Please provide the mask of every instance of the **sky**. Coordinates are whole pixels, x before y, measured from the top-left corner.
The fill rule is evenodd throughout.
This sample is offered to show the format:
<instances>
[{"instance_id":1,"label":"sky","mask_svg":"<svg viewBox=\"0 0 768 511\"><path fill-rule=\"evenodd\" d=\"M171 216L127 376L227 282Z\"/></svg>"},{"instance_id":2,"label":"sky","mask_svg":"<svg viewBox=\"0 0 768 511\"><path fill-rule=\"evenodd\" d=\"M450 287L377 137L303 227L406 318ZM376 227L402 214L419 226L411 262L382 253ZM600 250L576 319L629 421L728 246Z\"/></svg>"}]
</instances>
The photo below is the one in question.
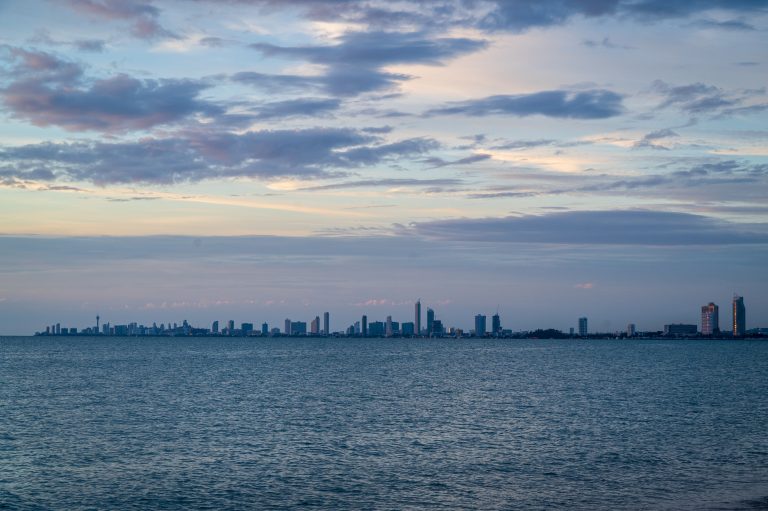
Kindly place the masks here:
<instances>
[{"instance_id":1,"label":"sky","mask_svg":"<svg viewBox=\"0 0 768 511\"><path fill-rule=\"evenodd\" d=\"M668 323L699 323L701 305L717 302L723 329L730 329L732 295L744 296L748 329L768 325L768 0L407 0L0 0L0 334L30 334L53 323L82 328L101 322L188 322L207 328L213 320L282 325L285 318L307 321L329 310L332 330L342 330L361 317L411 321L417 298L449 327L472 329L474 315L500 313L504 327L517 331L551 327L566 331L586 315L592 331L619 331L634 322L639 330L660 330Z\"/></svg>"}]
</instances>

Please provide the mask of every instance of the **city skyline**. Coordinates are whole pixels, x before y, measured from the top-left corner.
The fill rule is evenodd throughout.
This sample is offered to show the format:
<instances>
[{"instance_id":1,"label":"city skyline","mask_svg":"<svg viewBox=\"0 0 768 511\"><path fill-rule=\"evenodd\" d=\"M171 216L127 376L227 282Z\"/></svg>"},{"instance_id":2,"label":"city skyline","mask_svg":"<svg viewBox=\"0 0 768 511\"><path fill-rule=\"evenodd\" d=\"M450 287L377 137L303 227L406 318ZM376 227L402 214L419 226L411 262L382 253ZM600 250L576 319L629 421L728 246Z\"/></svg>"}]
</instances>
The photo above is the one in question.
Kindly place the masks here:
<instances>
[{"instance_id":1,"label":"city skyline","mask_svg":"<svg viewBox=\"0 0 768 511\"><path fill-rule=\"evenodd\" d=\"M302 336L306 335L321 336L338 335L372 337L434 337L470 335L474 337L501 337L536 331L550 331L565 334L566 330L544 325L528 329L515 329L503 326L498 309L491 317L491 330L488 329L488 314L477 313L474 317L473 328L468 329L438 317L432 308L427 308L426 327L421 329L421 299L414 301L414 316L411 322L394 321L392 315L387 315L385 321L368 321L368 314L363 314L357 321L339 329L331 329L330 310L322 313L322 327L319 313L308 322L285 317L282 328L266 321L262 323L245 322L239 323L233 319L227 320L225 328L219 329L219 319L213 321L210 328L190 323L185 318L180 326L177 322L160 323L153 321L151 327L135 321L126 324L118 325L107 322L99 327L101 316L97 313L95 326L75 327L58 322L38 331L34 335L73 335L77 334L118 335L156 335L173 332L185 335L215 335L232 336L267 335ZM739 337L749 332L763 331L768 329L757 325L747 329L744 297L734 294L732 304L731 331L719 328L719 306L712 302L701 307L700 324L669 323L660 328L637 329L636 323L628 323L623 332L629 338L637 334L660 333L664 335L687 335L716 336L722 333ZM571 336L586 337L593 334L622 334L621 330L590 330L588 317L582 316L577 319L576 326L567 329Z\"/></svg>"},{"instance_id":2,"label":"city skyline","mask_svg":"<svg viewBox=\"0 0 768 511\"><path fill-rule=\"evenodd\" d=\"M318 309L411 321L416 297L465 328L473 328L476 311L500 311L523 329L545 324L567 331L583 315L592 329L611 330L701 321L697 307L712 301L729 310L733 291L749 298L749 324L768 325L768 92L766 88L768 1L542 0L538 1L228 0L30 0L0 3L0 332L25 333L39 328L39 317L87 319L96 311L113 318L151 318L168 313L209 324L226 310L245 319L257 308L271 322L300 314L310 326Z\"/></svg>"}]
</instances>

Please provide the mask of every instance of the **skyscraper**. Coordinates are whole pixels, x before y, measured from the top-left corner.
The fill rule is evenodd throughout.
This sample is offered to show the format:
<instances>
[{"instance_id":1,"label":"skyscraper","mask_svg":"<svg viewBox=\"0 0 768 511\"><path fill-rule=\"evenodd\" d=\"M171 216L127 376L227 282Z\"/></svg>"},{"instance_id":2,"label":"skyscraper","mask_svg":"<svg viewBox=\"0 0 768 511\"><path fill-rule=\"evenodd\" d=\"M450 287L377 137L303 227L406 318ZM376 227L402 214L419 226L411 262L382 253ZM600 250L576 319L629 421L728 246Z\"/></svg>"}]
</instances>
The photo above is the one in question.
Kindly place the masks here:
<instances>
[{"instance_id":1,"label":"skyscraper","mask_svg":"<svg viewBox=\"0 0 768 511\"><path fill-rule=\"evenodd\" d=\"M708 304L701 307L701 331L702 335L711 335L719 333L719 309L717 305L711 302Z\"/></svg>"},{"instance_id":2,"label":"skyscraper","mask_svg":"<svg viewBox=\"0 0 768 511\"><path fill-rule=\"evenodd\" d=\"M387 316L386 321L385 331L385 335L388 337L392 337L393 335L393 323L392 318L391 316Z\"/></svg>"},{"instance_id":3,"label":"skyscraper","mask_svg":"<svg viewBox=\"0 0 768 511\"><path fill-rule=\"evenodd\" d=\"M420 299L415 302L414 312L415 316L414 323L415 334L418 336L421 332L421 305Z\"/></svg>"},{"instance_id":4,"label":"skyscraper","mask_svg":"<svg viewBox=\"0 0 768 511\"><path fill-rule=\"evenodd\" d=\"M323 334L327 336L330 334L330 317L329 312L324 312L323 321Z\"/></svg>"},{"instance_id":5,"label":"skyscraper","mask_svg":"<svg viewBox=\"0 0 768 511\"><path fill-rule=\"evenodd\" d=\"M484 337L486 333L486 316L479 314L475 316L475 336L480 337Z\"/></svg>"},{"instance_id":6,"label":"skyscraper","mask_svg":"<svg viewBox=\"0 0 768 511\"><path fill-rule=\"evenodd\" d=\"M368 336L368 325L367 316L363 314L362 319L362 336L364 337Z\"/></svg>"},{"instance_id":7,"label":"skyscraper","mask_svg":"<svg viewBox=\"0 0 768 511\"><path fill-rule=\"evenodd\" d=\"M743 297L734 295L732 304L733 314L733 336L743 336L746 332L745 307Z\"/></svg>"},{"instance_id":8,"label":"skyscraper","mask_svg":"<svg viewBox=\"0 0 768 511\"><path fill-rule=\"evenodd\" d=\"M320 333L320 320L319 316L317 316L311 321L310 328L310 333L316 335Z\"/></svg>"},{"instance_id":9,"label":"skyscraper","mask_svg":"<svg viewBox=\"0 0 768 511\"><path fill-rule=\"evenodd\" d=\"M583 337L587 336L588 334L588 319L585 317L581 317L578 321L579 331L579 335Z\"/></svg>"},{"instance_id":10,"label":"skyscraper","mask_svg":"<svg viewBox=\"0 0 768 511\"><path fill-rule=\"evenodd\" d=\"M217 320L212 323L212 327L211 329L213 334L218 334L219 332L219 324L218 320Z\"/></svg>"},{"instance_id":11,"label":"skyscraper","mask_svg":"<svg viewBox=\"0 0 768 511\"><path fill-rule=\"evenodd\" d=\"M434 312L431 308L427 308L427 336L431 336L433 333L435 316Z\"/></svg>"},{"instance_id":12,"label":"skyscraper","mask_svg":"<svg viewBox=\"0 0 768 511\"><path fill-rule=\"evenodd\" d=\"M289 336L292 335L292 323L290 319L286 319L284 323L284 334Z\"/></svg>"},{"instance_id":13,"label":"skyscraper","mask_svg":"<svg viewBox=\"0 0 768 511\"><path fill-rule=\"evenodd\" d=\"M498 312L492 316L492 334L495 336L500 336L502 332L502 329L500 319Z\"/></svg>"}]
</instances>

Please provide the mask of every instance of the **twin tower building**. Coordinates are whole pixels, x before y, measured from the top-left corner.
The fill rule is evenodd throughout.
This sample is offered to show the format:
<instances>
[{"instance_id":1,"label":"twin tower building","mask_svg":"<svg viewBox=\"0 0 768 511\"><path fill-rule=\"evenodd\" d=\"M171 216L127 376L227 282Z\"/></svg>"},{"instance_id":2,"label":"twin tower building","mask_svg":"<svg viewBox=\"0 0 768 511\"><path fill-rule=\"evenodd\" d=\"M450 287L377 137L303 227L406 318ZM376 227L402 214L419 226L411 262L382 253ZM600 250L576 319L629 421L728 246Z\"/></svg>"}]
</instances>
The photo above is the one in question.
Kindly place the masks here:
<instances>
[{"instance_id":1,"label":"twin tower building","mask_svg":"<svg viewBox=\"0 0 768 511\"><path fill-rule=\"evenodd\" d=\"M711 302L701 307L701 335L714 335L720 333L719 320L719 307L715 304ZM732 303L732 328L733 336L743 336L746 332L746 320L745 307L743 297L734 295Z\"/></svg>"}]
</instances>

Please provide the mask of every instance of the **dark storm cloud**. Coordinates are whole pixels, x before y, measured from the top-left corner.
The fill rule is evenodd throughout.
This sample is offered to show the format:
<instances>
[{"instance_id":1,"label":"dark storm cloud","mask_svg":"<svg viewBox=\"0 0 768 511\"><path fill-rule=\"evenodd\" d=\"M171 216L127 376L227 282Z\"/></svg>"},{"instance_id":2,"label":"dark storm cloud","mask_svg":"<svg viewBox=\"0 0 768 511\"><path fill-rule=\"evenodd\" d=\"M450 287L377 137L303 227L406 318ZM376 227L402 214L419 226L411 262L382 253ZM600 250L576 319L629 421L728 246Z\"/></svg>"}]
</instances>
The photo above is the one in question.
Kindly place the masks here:
<instances>
[{"instance_id":1,"label":"dark storm cloud","mask_svg":"<svg viewBox=\"0 0 768 511\"><path fill-rule=\"evenodd\" d=\"M617 116L623 113L622 96L612 91L597 89L578 92L574 92L562 90L544 91L530 94L510 95L500 95L460 102L450 103L445 106L427 111L426 115L448 115L457 114L475 116L498 115L526 116L533 115L541 115L558 118L599 119Z\"/></svg>"},{"instance_id":2,"label":"dark storm cloud","mask_svg":"<svg viewBox=\"0 0 768 511\"><path fill-rule=\"evenodd\" d=\"M0 162L9 165L3 173L8 178L33 179L31 172L43 170L61 180L88 181L101 185L113 183L162 183L193 182L205 179L229 177L272 178L282 176L311 177L329 177L345 170L422 154L440 145L429 139L411 139L381 145L378 138L350 129L315 128L300 130L268 130L238 134L222 132L185 132L176 137L164 139L148 138L133 142L106 143L101 142L45 143L0 149Z\"/></svg>"},{"instance_id":3,"label":"dark storm cloud","mask_svg":"<svg viewBox=\"0 0 768 511\"><path fill-rule=\"evenodd\" d=\"M412 224L410 230L427 237L453 241L476 241L526 243L631 245L702 245L763 244L768 243L768 229L766 224L748 225L731 223L704 216L682 213L639 210L621 210L617 211L577 211L539 216L469 219L452 219Z\"/></svg>"},{"instance_id":4,"label":"dark storm cloud","mask_svg":"<svg viewBox=\"0 0 768 511\"><path fill-rule=\"evenodd\" d=\"M52 54L6 46L0 48L0 59L6 63L4 79L0 77L0 97L12 116L26 120L37 126L57 125L71 131L92 130L106 132L120 132L150 128L157 125L175 122L197 113L211 115L222 114L224 109L209 102L198 99L199 93L210 85L202 81L177 79L142 80L123 74L99 80L87 80L83 75L83 68L78 64L60 59Z\"/></svg>"}]
</instances>

